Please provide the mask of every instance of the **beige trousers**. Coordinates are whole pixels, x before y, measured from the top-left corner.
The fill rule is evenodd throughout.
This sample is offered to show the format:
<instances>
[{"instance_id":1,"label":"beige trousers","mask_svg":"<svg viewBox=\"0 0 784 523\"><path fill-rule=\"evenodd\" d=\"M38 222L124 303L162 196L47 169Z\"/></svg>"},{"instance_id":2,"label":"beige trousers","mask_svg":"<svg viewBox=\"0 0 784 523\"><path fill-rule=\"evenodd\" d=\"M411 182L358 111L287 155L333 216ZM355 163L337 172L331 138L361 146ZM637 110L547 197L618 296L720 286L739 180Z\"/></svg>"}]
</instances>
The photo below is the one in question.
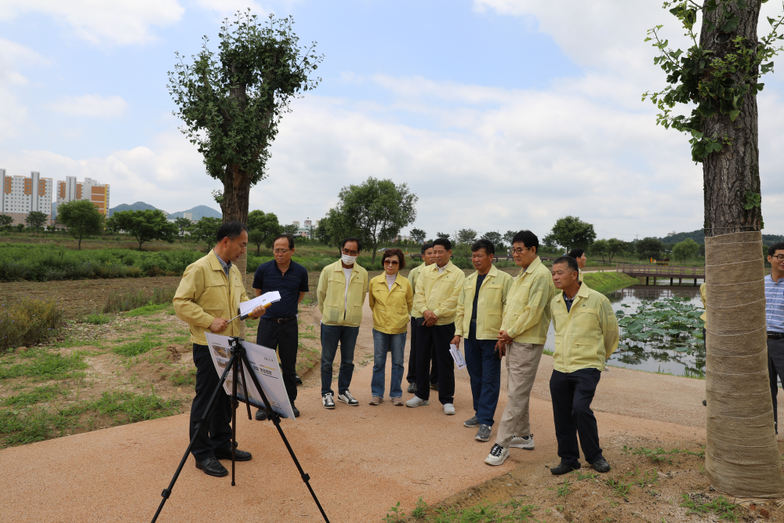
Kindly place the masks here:
<instances>
[{"instance_id":1,"label":"beige trousers","mask_svg":"<svg viewBox=\"0 0 784 523\"><path fill-rule=\"evenodd\" d=\"M543 351L543 345L527 344L514 342L506 348L506 365L508 373L507 403L502 415L497 435L496 444L508 449L513 436L526 437L530 435L529 404L530 392L534 383L536 374Z\"/></svg>"}]
</instances>

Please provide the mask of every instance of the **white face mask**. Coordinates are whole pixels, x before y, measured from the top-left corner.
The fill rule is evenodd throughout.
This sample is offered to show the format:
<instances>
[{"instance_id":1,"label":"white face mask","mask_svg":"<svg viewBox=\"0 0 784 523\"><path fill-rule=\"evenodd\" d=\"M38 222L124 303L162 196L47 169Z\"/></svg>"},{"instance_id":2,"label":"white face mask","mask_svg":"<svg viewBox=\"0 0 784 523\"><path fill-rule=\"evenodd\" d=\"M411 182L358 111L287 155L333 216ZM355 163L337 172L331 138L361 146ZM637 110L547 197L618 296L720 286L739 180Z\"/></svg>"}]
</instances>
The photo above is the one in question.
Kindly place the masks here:
<instances>
[{"instance_id":1,"label":"white face mask","mask_svg":"<svg viewBox=\"0 0 784 523\"><path fill-rule=\"evenodd\" d=\"M354 264L357 258L357 256L352 256L344 254L342 254L341 260L345 265L349 265L350 266Z\"/></svg>"}]
</instances>

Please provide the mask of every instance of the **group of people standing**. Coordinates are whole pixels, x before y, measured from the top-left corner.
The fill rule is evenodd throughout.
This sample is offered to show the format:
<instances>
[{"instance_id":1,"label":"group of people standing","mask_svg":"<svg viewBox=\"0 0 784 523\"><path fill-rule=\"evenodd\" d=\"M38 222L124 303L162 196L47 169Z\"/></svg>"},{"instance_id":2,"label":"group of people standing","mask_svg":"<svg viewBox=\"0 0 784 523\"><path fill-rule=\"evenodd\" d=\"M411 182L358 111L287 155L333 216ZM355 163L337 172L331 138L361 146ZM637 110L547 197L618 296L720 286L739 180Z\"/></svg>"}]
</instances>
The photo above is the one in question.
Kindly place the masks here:
<instances>
[{"instance_id":1,"label":"group of people standing","mask_svg":"<svg viewBox=\"0 0 784 523\"><path fill-rule=\"evenodd\" d=\"M501 362L505 357L508 376L508 398L492 447L484 462L490 465L503 465L512 448L535 449L529 414L529 399L551 320L555 322L556 342L553 372L550 383L560 464L550 470L556 475L580 468L580 445L586 460L600 473L611 470L601 451L595 417L590 407L605 361L618 346L618 327L608 299L583 285L578 260L584 253L556 258L550 272L538 257L539 243L536 234L525 230L513 236L512 257L520 269L516 278L494 267L495 246L484 238L471 245L474 272L468 276L451 262L452 251L449 239L441 238L422 246L423 263L404 276L405 254L398 249L386 249L382 257L383 273L368 281L368 272L356 262L362 247L360 239L349 237L341 241L341 259L321 270L316 297L321 315L321 406L334 410L336 400L352 407L360 403L350 392L354 353L366 296L373 315L374 359L370 405L378 406L385 400L387 352L392 360L387 396L393 405L416 408L429 405L431 391L436 391L445 415L454 415L455 368L452 352L463 344L472 393L472 416L462 424L477 430L475 439L485 442L491 438L500 390ZM239 222L225 222L219 231L215 250L187 268L174 300L176 314L190 324L197 372L196 396L191 413L191 430L204 419L206 399L218 381L206 349L205 330L236 336L237 325L221 318L233 318L240 302L248 299L234 263L247 245L247 229ZM297 307L308 289L306 269L292 260L295 239L283 234L273 241L274 260L258 266L253 284L256 295L278 290L282 299L267 309L255 309L251 316L260 318L257 343L278 350L284 382L296 416ZM230 417L228 398L218 402L218 407L192 449L198 469L219 477L228 473L218 460L230 455L228 421ZM415 395L404 402L402 386L406 341L410 323L411 335L407 391ZM340 349L336 397L333 388L333 362ZM251 459L249 453L236 450L237 460ZM265 417L264 411L257 412L257 420Z\"/></svg>"}]
</instances>

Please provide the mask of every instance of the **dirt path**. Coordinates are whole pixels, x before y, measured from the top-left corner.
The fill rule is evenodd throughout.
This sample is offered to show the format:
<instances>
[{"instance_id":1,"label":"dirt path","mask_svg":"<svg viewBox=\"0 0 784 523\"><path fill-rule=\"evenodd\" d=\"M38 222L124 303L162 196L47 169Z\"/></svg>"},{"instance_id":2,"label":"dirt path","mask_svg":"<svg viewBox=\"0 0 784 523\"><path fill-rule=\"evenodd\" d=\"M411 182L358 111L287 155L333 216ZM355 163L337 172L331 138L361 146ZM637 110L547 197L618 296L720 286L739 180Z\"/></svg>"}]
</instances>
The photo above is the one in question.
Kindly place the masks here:
<instances>
[{"instance_id":1,"label":"dirt path","mask_svg":"<svg viewBox=\"0 0 784 523\"><path fill-rule=\"evenodd\" d=\"M467 371L456 371L455 416L445 416L437 402L417 410L393 406L388 400L377 407L369 406L372 353L371 321L367 309L355 357L357 368L351 387L361 406L354 408L338 403L334 412L321 408L318 367L306 375L296 403L303 414L297 421L283 420L282 427L331 522L378 522L398 501L408 512L421 496L430 506L457 494L465 500L496 500L518 495L511 489L547 493L557 481L546 469L558 461L547 385L553 360L545 355L532 393L531 414L536 451L513 450L510 458L502 467L491 467L482 463L492 444L476 442L473 430L463 428L462 421L472 415ZM70 436L0 451L0 522L106 522L151 520L186 448L188 414ZM189 457L158 522L218 521L318 522L323 521L273 424L238 418L237 433L241 448L254 453L253 461L237 464L236 486L232 487L230 478L210 478L194 468L193 459ZM702 405L704 381L613 368L603 375L594 404L604 448L612 465L622 446L645 441L695 450L705 441L705 409ZM588 513L596 511L590 503L609 506L615 501L593 496L589 487L579 501ZM666 521L699 521L665 502ZM582 520L555 513L543 520ZM502 391L497 420L507 400ZM480 486L497 477L489 486Z\"/></svg>"}]
</instances>

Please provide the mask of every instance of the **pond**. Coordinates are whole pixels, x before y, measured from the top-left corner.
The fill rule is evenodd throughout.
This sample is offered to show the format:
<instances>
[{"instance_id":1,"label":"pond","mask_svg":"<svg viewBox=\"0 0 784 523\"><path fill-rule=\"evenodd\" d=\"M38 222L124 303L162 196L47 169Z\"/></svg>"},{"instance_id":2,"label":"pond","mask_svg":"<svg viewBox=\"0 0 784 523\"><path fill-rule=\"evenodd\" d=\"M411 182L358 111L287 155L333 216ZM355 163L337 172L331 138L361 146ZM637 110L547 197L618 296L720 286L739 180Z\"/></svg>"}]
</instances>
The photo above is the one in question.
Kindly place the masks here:
<instances>
[{"instance_id":1,"label":"pond","mask_svg":"<svg viewBox=\"0 0 784 523\"><path fill-rule=\"evenodd\" d=\"M704 346L701 337L702 322L696 318L703 312L698 286L649 286L639 285L625 288L607 294L614 311L621 311L627 317L643 305L645 311L636 325L631 324L622 328L621 341L618 349L608 361L608 365L652 372L668 373L678 376L704 376L705 362ZM555 345L552 323L545 348L553 352ZM654 326L653 318L661 319L665 324ZM644 324L645 332L632 332Z\"/></svg>"}]
</instances>

